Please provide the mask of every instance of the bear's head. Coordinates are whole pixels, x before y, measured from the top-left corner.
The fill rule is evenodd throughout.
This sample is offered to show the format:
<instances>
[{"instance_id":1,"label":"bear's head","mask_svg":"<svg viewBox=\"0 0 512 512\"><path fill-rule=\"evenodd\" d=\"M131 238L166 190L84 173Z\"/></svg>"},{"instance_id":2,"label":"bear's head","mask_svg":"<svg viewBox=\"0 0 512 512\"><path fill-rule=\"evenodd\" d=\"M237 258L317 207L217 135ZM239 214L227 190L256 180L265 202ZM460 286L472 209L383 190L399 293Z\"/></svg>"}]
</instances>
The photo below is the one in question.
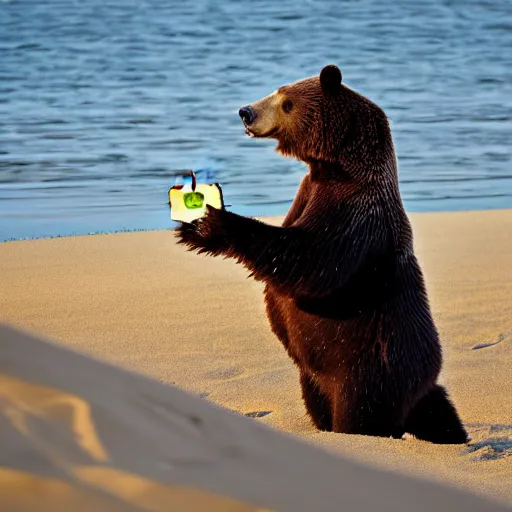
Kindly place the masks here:
<instances>
[{"instance_id":1,"label":"bear's head","mask_svg":"<svg viewBox=\"0 0 512 512\"><path fill-rule=\"evenodd\" d=\"M336 65L328 65L323 68L319 76L308 78L281 87L268 96L239 110L239 114L245 126L247 134L253 137L278 139L277 151L286 156L290 156L309 163L322 162L350 167L372 164L380 165L376 160L389 160L390 155L394 155L388 121L383 111L376 105L364 97L342 84L342 74Z\"/></svg>"}]
</instances>

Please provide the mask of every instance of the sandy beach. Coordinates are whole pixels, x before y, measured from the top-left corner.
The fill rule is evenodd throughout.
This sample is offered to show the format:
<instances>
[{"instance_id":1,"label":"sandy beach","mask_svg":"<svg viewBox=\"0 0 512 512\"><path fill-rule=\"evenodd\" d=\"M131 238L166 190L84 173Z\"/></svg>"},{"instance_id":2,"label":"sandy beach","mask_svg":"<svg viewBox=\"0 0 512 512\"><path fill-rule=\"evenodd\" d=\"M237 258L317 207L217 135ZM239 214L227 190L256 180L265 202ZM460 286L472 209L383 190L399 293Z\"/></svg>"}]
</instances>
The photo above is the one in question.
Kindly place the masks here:
<instances>
[{"instance_id":1,"label":"sandy beach","mask_svg":"<svg viewBox=\"0 0 512 512\"><path fill-rule=\"evenodd\" d=\"M446 384L472 439L468 446L438 446L412 439L398 440L320 433L311 426L301 400L297 372L267 324L262 297L262 285L246 278L247 272L233 262L194 255L176 244L171 230L0 243L0 322L57 341L56 347L22 336L17 346L11 331L3 331L0 359L0 387L9 403L1 402L0 429L1 443L13 448L0 455L0 499L10 499L11 511L28 487L47 485L55 495L79 503L78 491L101 510L158 510L172 499L197 500L199 510L308 510L306 490L291 509L291 497L272 488L271 482L281 479L286 487L294 479L311 477L310 497L317 499L332 484L332 500L354 489L349 501L384 491L390 499L399 494L429 498L429 508L441 508L453 498L464 510L492 510L474 497L428 487L430 480L512 506L512 210L412 214L416 250L424 270L435 319L441 335L445 358L442 381ZM204 461L198 470L194 464L193 445L201 456L216 458L203 445L205 437L186 434L192 428L159 408L144 410L144 395L188 409L212 423L213 445L252 446L248 453L209 482ZM80 450L50 434L73 421L66 409L51 407L51 414L40 410L43 401L73 403L72 410L80 410L80 399L98 424L99 435L82 433ZM42 458L23 450L22 435L43 448L57 450L51 472L44 472ZM141 377L57 348L61 345L145 376ZM176 467L175 473L148 466L159 452ZM346 458L392 473L381 473L351 465ZM170 384L199 396L200 400L158 383ZM286 457L286 468L269 469L271 464ZM393 510L407 510L407 503L398 498ZM203 399L240 414L233 414L207 405ZM150 422L151 414L168 414L167 419ZM404 475L421 477L425 482L406 481ZM131 399L127 390L137 391L137 399ZM242 475L252 479L250 485L242 483ZM144 431L153 440L144 445ZM46 421L28 420L26 414ZM228 424L230 436L220 427Z\"/></svg>"}]
</instances>

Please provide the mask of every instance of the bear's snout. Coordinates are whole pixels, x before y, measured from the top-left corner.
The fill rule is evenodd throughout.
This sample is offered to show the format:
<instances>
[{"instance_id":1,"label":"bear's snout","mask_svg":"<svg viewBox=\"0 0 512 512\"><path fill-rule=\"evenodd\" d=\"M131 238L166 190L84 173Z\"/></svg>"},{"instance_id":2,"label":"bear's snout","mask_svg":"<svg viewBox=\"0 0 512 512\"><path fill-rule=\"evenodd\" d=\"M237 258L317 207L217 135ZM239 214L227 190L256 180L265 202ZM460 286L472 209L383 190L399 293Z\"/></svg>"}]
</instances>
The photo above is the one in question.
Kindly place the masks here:
<instances>
[{"instance_id":1,"label":"bear's snout","mask_svg":"<svg viewBox=\"0 0 512 512\"><path fill-rule=\"evenodd\" d=\"M253 109L250 105L248 105L240 108L239 113L239 115L246 126L250 126L254 121L255 117L255 113Z\"/></svg>"}]
</instances>

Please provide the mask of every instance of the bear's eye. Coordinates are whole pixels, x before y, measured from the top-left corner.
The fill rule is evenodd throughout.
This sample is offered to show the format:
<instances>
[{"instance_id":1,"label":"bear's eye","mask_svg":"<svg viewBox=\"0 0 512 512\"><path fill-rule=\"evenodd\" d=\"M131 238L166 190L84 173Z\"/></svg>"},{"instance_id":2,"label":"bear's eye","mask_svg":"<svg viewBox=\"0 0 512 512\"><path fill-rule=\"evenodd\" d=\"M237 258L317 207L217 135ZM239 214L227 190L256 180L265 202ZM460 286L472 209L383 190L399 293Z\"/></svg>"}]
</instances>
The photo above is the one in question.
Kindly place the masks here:
<instances>
[{"instance_id":1,"label":"bear's eye","mask_svg":"<svg viewBox=\"0 0 512 512\"><path fill-rule=\"evenodd\" d=\"M293 107L293 102L290 100L288 99L284 101L282 105L282 108L285 113L290 113Z\"/></svg>"}]
</instances>

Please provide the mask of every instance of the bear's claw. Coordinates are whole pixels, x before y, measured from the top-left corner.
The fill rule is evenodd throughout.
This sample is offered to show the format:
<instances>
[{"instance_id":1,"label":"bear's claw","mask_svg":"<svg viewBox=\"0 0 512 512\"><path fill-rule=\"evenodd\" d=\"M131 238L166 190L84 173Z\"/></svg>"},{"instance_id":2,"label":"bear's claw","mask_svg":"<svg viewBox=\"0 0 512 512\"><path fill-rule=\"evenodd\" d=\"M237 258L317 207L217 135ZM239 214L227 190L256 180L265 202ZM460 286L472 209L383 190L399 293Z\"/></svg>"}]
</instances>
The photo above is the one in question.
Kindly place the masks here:
<instances>
[{"instance_id":1,"label":"bear's claw","mask_svg":"<svg viewBox=\"0 0 512 512\"><path fill-rule=\"evenodd\" d=\"M197 251L199 254L204 253L215 255L222 253L229 245L227 238L227 232L224 220L224 211L219 209L214 208L206 204L206 215L190 223L183 223L176 231L177 243L187 246L189 251Z\"/></svg>"}]
</instances>

